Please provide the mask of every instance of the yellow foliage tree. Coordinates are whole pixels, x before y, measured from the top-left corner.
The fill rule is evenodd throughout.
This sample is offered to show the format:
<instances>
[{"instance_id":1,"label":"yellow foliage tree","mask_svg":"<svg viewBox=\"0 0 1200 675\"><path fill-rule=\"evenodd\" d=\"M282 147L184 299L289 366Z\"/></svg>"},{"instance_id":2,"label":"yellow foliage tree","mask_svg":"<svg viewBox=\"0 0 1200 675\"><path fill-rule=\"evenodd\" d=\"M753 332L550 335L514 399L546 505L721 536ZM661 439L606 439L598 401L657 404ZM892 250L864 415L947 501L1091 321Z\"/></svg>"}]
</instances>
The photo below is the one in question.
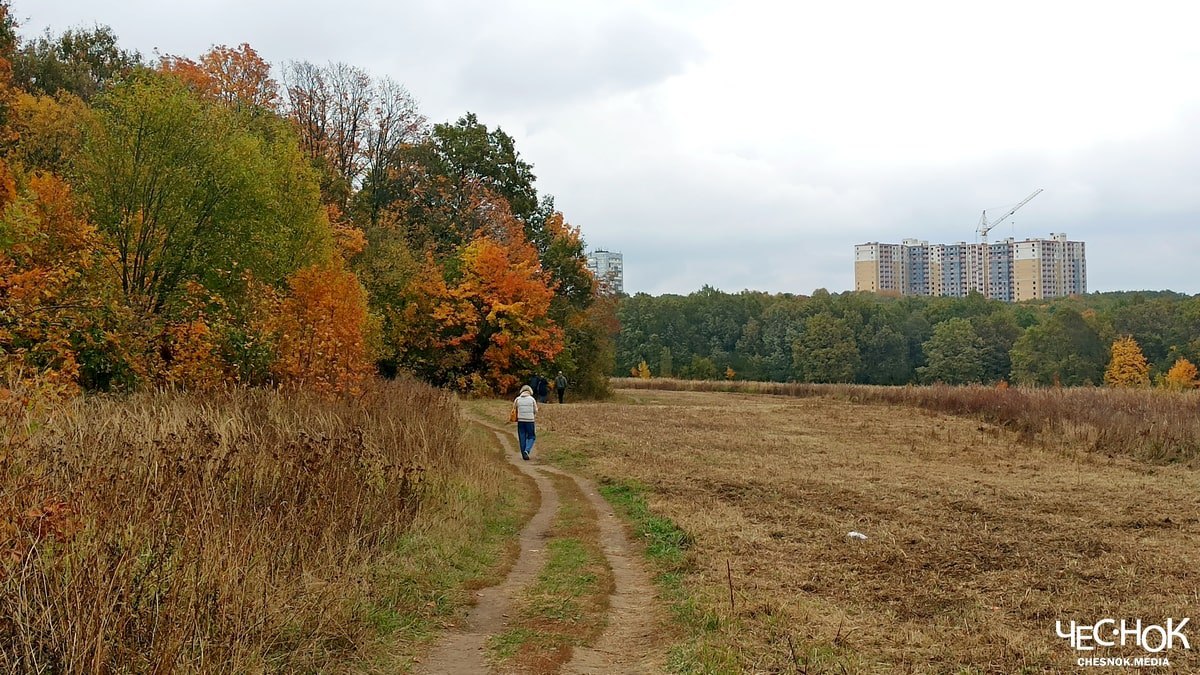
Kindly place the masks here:
<instances>
[{"instance_id":1,"label":"yellow foliage tree","mask_svg":"<svg viewBox=\"0 0 1200 675\"><path fill-rule=\"evenodd\" d=\"M633 376L643 379L649 379L652 377L650 369L646 361L643 359L633 371Z\"/></svg>"},{"instance_id":2,"label":"yellow foliage tree","mask_svg":"<svg viewBox=\"0 0 1200 675\"><path fill-rule=\"evenodd\" d=\"M1198 375L1197 367L1185 358L1179 358L1167 373L1164 382L1165 387L1172 390L1184 390L1196 388Z\"/></svg>"},{"instance_id":3,"label":"yellow foliage tree","mask_svg":"<svg viewBox=\"0 0 1200 675\"><path fill-rule=\"evenodd\" d=\"M736 378L736 372L731 366L727 366L725 373L725 378L728 380L732 380Z\"/></svg>"},{"instance_id":4,"label":"yellow foliage tree","mask_svg":"<svg viewBox=\"0 0 1200 675\"><path fill-rule=\"evenodd\" d=\"M1114 341L1111 348L1111 358L1103 379L1106 385L1116 387L1144 387L1149 386L1149 366L1137 342L1130 335Z\"/></svg>"}]
</instances>

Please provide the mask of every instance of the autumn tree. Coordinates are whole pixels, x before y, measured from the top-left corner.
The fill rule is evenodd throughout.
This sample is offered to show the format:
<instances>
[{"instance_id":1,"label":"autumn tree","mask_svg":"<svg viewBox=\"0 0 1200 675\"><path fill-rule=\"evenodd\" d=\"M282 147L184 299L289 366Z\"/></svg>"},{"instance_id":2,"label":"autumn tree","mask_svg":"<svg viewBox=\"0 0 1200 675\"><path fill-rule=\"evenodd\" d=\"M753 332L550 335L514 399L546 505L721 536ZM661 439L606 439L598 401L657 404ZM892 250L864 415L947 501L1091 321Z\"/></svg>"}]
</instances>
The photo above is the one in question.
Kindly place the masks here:
<instances>
[{"instance_id":1,"label":"autumn tree","mask_svg":"<svg viewBox=\"0 0 1200 675\"><path fill-rule=\"evenodd\" d=\"M286 294L280 303L272 327L277 343L277 356L274 368L277 377L283 383L329 393L352 393L358 390L373 368L368 335L370 322L365 291L353 273L335 266L313 266L301 269L289 278Z\"/></svg>"},{"instance_id":2,"label":"autumn tree","mask_svg":"<svg viewBox=\"0 0 1200 675\"><path fill-rule=\"evenodd\" d=\"M359 211L370 213L367 235L374 249L408 249L415 259L429 255L440 261L453 260L477 235L512 239L509 226L516 223L524 240L531 246L546 284L553 292L547 317L562 330L562 345L553 365L567 374L586 394L604 395L613 361L604 311L591 311L598 298L595 280L586 267L583 239L578 228L571 226L548 198L538 200L531 165L520 158L512 138L499 129L490 129L470 113L452 124L437 124L428 136L396 147L386 171L370 172L359 196ZM372 290L372 296L384 314L388 299Z\"/></svg>"},{"instance_id":3,"label":"autumn tree","mask_svg":"<svg viewBox=\"0 0 1200 675\"><path fill-rule=\"evenodd\" d=\"M420 142L426 132L427 120L419 111L415 100L406 88L389 78L384 78L376 84L374 102L371 108L371 124L367 132L365 142L365 175L360 196L367 213L367 220L372 224L377 224L381 213L390 200L387 190L375 190L376 187L386 186L391 172L397 168L402 148L408 145Z\"/></svg>"},{"instance_id":4,"label":"autumn tree","mask_svg":"<svg viewBox=\"0 0 1200 675\"><path fill-rule=\"evenodd\" d=\"M9 162L27 172L48 172L62 176L74 173L75 163L80 155L86 133L91 129L95 121L95 114L80 98L61 90L56 96L41 95L19 92L13 98L9 117L12 134L15 138L8 153Z\"/></svg>"},{"instance_id":5,"label":"autumn tree","mask_svg":"<svg viewBox=\"0 0 1200 675\"><path fill-rule=\"evenodd\" d=\"M289 62L283 70L284 110L299 130L301 149L324 174L323 191L327 202L346 208L352 195L359 187L373 160L387 160L396 147L423 129L424 119L417 113L415 103L406 90L391 81L376 83L365 71L344 63L336 63L320 66L307 62ZM387 170L385 165L379 168L380 173Z\"/></svg>"},{"instance_id":6,"label":"autumn tree","mask_svg":"<svg viewBox=\"0 0 1200 675\"><path fill-rule=\"evenodd\" d=\"M175 299L176 307L171 308L170 315L151 337L153 348L141 354L142 361L134 366L143 370L143 377L161 387L195 390L211 390L221 385L227 378L225 363L221 357L221 338L219 326L224 316L222 299L194 281L185 282L184 292Z\"/></svg>"},{"instance_id":7,"label":"autumn tree","mask_svg":"<svg viewBox=\"0 0 1200 675\"><path fill-rule=\"evenodd\" d=\"M1116 387L1144 387L1149 385L1149 366L1138 344L1131 336L1116 339L1111 346L1111 357L1104 376L1105 385Z\"/></svg>"},{"instance_id":8,"label":"autumn tree","mask_svg":"<svg viewBox=\"0 0 1200 675\"><path fill-rule=\"evenodd\" d=\"M1190 390L1197 386L1198 371L1195 365L1185 358L1179 358L1170 369L1163 380L1163 383L1166 388L1174 390Z\"/></svg>"},{"instance_id":9,"label":"autumn tree","mask_svg":"<svg viewBox=\"0 0 1200 675\"><path fill-rule=\"evenodd\" d=\"M461 267L461 278L448 287L434 313L440 346L447 356L445 378L459 388L477 391L508 391L521 381L518 375L554 358L562 348L562 329L551 321L547 315L553 292L537 265L536 259L517 242L505 242L489 237L479 237L466 246L458 262Z\"/></svg>"},{"instance_id":10,"label":"autumn tree","mask_svg":"<svg viewBox=\"0 0 1200 675\"><path fill-rule=\"evenodd\" d=\"M102 295L100 271L105 247L94 226L84 217L66 183L51 175L37 174L30 179L28 187L19 193L6 165L0 162L0 379L34 378L57 393L71 392L78 387L80 372L79 348L85 332L94 321Z\"/></svg>"},{"instance_id":11,"label":"autumn tree","mask_svg":"<svg viewBox=\"0 0 1200 675\"><path fill-rule=\"evenodd\" d=\"M12 62L15 56L18 39L16 31L16 23L13 18L9 4L7 0L0 0L0 141L7 140L8 132L8 108L15 91L12 80L13 76Z\"/></svg>"},{"instance_id":12,"label":"autumn tree","mask_svg":"<svg viewBox=\"0 0 1200 675\"><path fill-rule=\"evenodd\" d=\"M180 56L163 56L158 69L176 76L201 96L211 98L237 109L262 110L274 110L279 102L279 84L271 77L270 66L247 42L235 48L222 45L213 47L196 61Z\"/></svg>"}]
</instances>

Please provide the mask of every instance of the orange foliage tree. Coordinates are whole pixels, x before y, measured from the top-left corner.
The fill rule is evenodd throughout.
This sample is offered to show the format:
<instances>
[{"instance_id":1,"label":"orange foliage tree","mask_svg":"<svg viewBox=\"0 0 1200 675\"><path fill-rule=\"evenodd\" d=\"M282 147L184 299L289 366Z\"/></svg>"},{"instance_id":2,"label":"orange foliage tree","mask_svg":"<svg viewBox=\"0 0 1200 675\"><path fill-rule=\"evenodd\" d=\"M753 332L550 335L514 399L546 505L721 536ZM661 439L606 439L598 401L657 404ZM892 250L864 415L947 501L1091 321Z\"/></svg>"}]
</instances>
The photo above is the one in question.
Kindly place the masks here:
<instances>
[{"instance_id":1,"label":"orange foliage tree","mask_svg":"<svg viewBox=\"0 0 1200 675\"><path fill-rule=\"evenodd\" d=\"M635 367L631 368L631 375L634 377L644 379L649 379L653 376L646 361L643 358Z\"/></svg>"},{"instance_id":2,"label":"orange foliage tree","mask_svg":"<svg viewBox=\"0 0 1200 675\"><path fill-rule=\"evenodd\" d=\"M1185 358L1179 358L1170 369L1163 380L1164 386L1169 389L1176 390L1188 390L1196 387L1198 375L1197 367Z\"/></svg>"},{"instance_id":3,"label":"orange foliage tree","mask_svg":"<svg viewBox=\"0 0 1200 675\"><path fill-rule=\"evenodd\" d=\"M220 317L226 315L224 300L193 280L185 283L178 306L171 308L170 317L156 330L155 349L143 351L143 363L137 364L140 370L161 386L203 390L216 388L227 378L226 367L221 358L219 329Z\"/></svg>"},{"instance_id":4,"label":"orange foliage tree","mask_svg":"<svg viewBox=\"0 0 1200 675\"><path fill-rule=\"evenodd\" d=\"M460 389L481 393L510 390L520 382L519 373L553 358L562 349L562 330L549 319L548 312L554 294L538 264L536 256L522 240L505 242L491 236L478 236L466 246L458 260L461 267L461 280L440 290L440 301L434 310L433 319L437 327L437 347L447 354L445 378Z\"/></svg>"},{"instance_id":5,"label":"orange foliage tree","mask_svg":"<svg viewBox=\"0 0 1200 675\"><path fill-rule=\"evenodd\" d=\"M88 326L91 312L99 303L95 271L104 248L95 227L82 216L67 184L53 175L35 174L20 195L6 166L0 163L0 369L0 379L32 379L59 394L76 390L79 371L76 342L77 334Z\"/></svg>"},{"instance_id":6,"label":"orange foliage tree","mask_svg":"<svg viewBox=\"0 0 1200 675\"><path fill-rule=\"evenodd\" d=\"M369 319L366 294L354 273L336 266L326 265L303 268L292 275L288 282L288 291L279 303L273 320L276 337L275 375L283 383L329 393L355 393L372 370L368 342Z\"/></svg>"},{"instance_id":7,"label":"orange foliage tree","mask_svg":"<svg viewBox=\"0 0 1200 675\"><path fill-rule=\"evenodd\" d=\"M275 109L279 101L278 83L270 76L270 65L246 42L236 48L221 45L215 46L199 58L199 62L183 57L165 55L160 62L160 70L175 75L196 92L204 96L218 100L232 107Z\"/></svg>"}]
</instances>

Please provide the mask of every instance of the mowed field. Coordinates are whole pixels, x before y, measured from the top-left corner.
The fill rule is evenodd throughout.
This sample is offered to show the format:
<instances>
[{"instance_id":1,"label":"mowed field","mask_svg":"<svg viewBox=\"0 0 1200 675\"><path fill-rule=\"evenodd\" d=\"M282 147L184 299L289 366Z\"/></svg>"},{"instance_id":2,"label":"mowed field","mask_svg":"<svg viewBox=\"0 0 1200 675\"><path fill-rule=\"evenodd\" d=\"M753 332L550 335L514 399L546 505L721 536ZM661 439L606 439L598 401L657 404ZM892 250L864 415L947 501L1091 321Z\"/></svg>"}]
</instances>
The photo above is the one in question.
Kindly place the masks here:
<instances>
[{"instance_id":1,"label":"mowed field","mask_svg":"<svg viewBox=\"0 0 1200 675\"><path fill-rule=\"evenodd\" d=\"M1078 657L1150 656L1135 646L1077 653L1055 634L1055 620L1093 623L1108 616L1161 624L1166 618L1192 617L1193 651L1165 651L1175 672L1200 671L1200 538L1200 472L1177 466L1155 466L1120 457L1097 456L1044 439L1022 444L1013 434L979 422L906 407L744 394L622 390L612 402L542 406L536 457L580 468L603 481L641 484L652 512L671 519L690 535L682 586L688 597L674 600L677 613L705 616L682 625L672 663L689 670L768 672L1073 672ZM850 530L866 534L866 542L847 539Z\"/></svg>"}]
</instances>

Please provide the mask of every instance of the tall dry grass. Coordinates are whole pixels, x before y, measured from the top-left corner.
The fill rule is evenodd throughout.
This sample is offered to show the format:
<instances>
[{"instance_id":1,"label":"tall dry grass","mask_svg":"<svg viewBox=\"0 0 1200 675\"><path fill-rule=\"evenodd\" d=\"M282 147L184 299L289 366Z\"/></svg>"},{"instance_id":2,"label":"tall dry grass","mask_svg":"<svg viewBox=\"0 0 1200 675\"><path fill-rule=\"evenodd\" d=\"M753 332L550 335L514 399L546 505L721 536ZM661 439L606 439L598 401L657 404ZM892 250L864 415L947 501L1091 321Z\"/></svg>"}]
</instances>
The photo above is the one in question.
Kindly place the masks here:
<instances>
[{"instance_id":1,"label":"tall dry grass","mask_svg":"<svg viewBox=\"0 0 1200 675\"><path fill-rule=\"evenodd\" d=\"M342 662L372 638L358 606L368 601L374 565L413 522L432 477L451 474L462 461L457 403L452 396L416 383L379 384L357 400L332 402L309 394L235 389L210 395L150 393L130 397L82 399L30 414L9 405L0 427L0 668L27 672L230 672L327 670Z\"/></svg>"},{"instance_id":2,"label":"tall dry grass","mask_svg":"<svg viewBox=\"0 0 1200 675\"><path fill-rule=\"evenodd\" d=\"M717 391L807 397L822 396L851 401L908 405L948 414L974 417L1018 432L1023 439L1079 444L1094 452L1126 455L1150 462L1196 464L1200 459L1200 392L1178 392L1145 389L1077 388L1035 388L937 385L892 387L867 385L680 380L667 378L621 378L613 380L616 388L688 391Z\"/></svg>"}]
</instances>

